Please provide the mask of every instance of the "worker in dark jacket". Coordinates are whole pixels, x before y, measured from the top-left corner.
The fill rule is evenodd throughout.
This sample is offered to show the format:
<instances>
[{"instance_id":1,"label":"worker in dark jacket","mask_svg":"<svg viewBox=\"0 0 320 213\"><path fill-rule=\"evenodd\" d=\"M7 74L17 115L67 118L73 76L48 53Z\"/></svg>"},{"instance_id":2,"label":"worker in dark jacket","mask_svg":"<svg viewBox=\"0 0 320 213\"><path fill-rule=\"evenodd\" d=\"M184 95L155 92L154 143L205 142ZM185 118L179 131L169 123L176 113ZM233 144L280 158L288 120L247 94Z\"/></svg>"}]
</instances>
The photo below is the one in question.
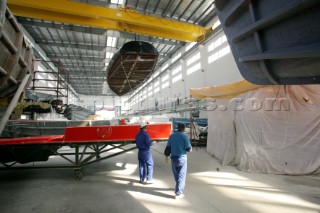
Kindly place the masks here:
<instances>
[{"instance_id":1,"label":"worker in dark jacket","mask_svg":"<svg viewBox=\"0 0 320 213\"><path fill-rule=\"evenodd\" d=\"M192 146L191 146L189 138L183 133L185 130L185 125L181 123L178 123L178 131L174 133L170 136L165 150L166 160L168 162L168 158L171 154L171 161L172 169L174 177L176 183L175 192L175 197L176 199L184 197L184 193L185 183L187 172L187 156L186 152L191 152L192 150Z\"/></svg>"},{"instance_id":2,"label":"worker in dark jacket","mask_svg":"<svg viewBox=\"0 0 320 213\"><path fill-rule=\"evenodd\" d=\"M140 130L135 139L136 139L136 143L137 147L140 150L138 151L139 169L140 183L144 184L145 183L151 184L153 180L153 168L154 164L152 156L150 150L151 145L152 147L152 142L149 135L146 131L147 125L146 123L140 123Z\"/></svg>"}]
</instances>

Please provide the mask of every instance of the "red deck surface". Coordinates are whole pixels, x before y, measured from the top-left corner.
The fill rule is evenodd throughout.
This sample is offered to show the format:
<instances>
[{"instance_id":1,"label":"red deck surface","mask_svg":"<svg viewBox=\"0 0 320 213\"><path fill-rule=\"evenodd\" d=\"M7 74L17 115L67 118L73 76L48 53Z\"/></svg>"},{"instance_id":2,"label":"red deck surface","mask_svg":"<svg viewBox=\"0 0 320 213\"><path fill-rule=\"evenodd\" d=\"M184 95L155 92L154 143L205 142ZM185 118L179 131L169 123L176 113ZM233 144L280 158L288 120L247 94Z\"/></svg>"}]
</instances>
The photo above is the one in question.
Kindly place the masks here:
<instances>
[{"instance_id":1,"label":"red deck surface","mask_svg":"<svg viewBox=\"0 0 320 213\"><path fill-rule=\"evenodd\" d=\"M0 145L18 145L37 144L48 144L63 143L63 141L64 135L57 135L53 136L44 136L28 137L4 139L0 139Z\"/></svg>"},{"instance_id":2,"label":"red deck surface","mask_svg":"<svg viewBox=\"0 0 320 213\"><path fill-rule=\"evenodd\" d=\"M82 127L70 127L66 128L65 133L65 137L64 142L89 142L94 141L92 142L103 141L134 141L136 136L140 129L138 125L122 125L120 126L104 126ZM152 140L164 140L169 138L171 131L171 124L151 124L147 126L147 130Z\"/></svg>"},{"instance_id":3,"label":"red deck surface","mask_svg":"<svg viewBox=\"0 0 320 213\"><path fill-rule=\"evenodd\" d=\"M36 144L54 144L73 143L96 142L107 142L130 141L134 141L136 135L140 129L138 125L125 125L121 126L104 126L82 127L67 127L65 131L65 135L45 136L30 137L7 139L0 139L0 145L13 145ZM165 140L169 138L171 131L171 124L151 124L147 126L147 132L149 133L151 140Z\"/></svg>"}]
</instances>

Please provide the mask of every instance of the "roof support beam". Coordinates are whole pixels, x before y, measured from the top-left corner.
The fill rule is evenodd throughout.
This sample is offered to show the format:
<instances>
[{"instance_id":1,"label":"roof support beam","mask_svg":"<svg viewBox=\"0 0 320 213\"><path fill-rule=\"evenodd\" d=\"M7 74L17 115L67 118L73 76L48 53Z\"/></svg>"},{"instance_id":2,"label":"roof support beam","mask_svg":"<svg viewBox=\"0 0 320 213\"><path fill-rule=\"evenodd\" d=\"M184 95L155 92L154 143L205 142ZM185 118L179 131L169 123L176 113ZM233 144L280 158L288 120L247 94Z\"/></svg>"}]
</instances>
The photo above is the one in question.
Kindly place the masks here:
<instances>
[{"instance_id":1,"label":"roof support beam","mask_svg":"<svg viewBox=\"0 0 320 213\"><path fill-rule=\"evenodd\" d=\"M64 55L57 53L47 53L47 56L51 58L63 59L70 60L77 60L81 61L81 60L85 61L89 61L92 60L92 62L103 62L110 63L108 62L112 59L109 58L105 58L104 56L94 56L90 57L78 55ZM168 56L161 54L159 54L161 57L170 58L170 55Z\"/></svg>"},{"instance_id":2,"label":"roof support beam","mask_svg":"<svg viewBox=\"0 0 320 213\"><path fill-rule=\"evenodd\" d=\"M92 86L96 86L103 87L103 85L104 81L94 81L89 79L85 79L85 81L88 85ZM74 83L78 83L82 81L75 80L71 81ZM81 78L80 80L82 80Z\"/></svg>"},{"instance_id":3,"label":"roof support beam","mask_svg":"<svg viewBox=\"0 0 320 213\"><path fill-rule=\"evenodd\" d=\"M72 70L68 70L68 72L71 76L72 75L74 74L79 75L79 73L87 73L85 72L90 73L95 73L95 75L98 74L106 74L106 70L74 70L70 69Z\"/></svg>"},{"instance_id":4,"label":"roof support beam","mask_svg":"<svg viewBox=\"0 0 320 213\"><path fill-rule=\"evenodd\" d=\"M140 14L132 10L118 10L96 6L65 0L14 0L8 0L7 3L10 9L15 15L20 16L45 20L81 25L87 26L140 34L165 38L189 42L201 40L210 30L210 29L189 24Z\"/></svg>"},{"instance_id":5,"label":"roof support beam","mask_svg":"<svg viewBox=\"0 0 320 213\"><path fill-rule=\"evenodd\" d=\"M93 64L92 66L88 65L84 65L80 64L81 65L75 64L64 64L63 67L69 69L69 68L72 69L76 68L81 69L87 70L88 69L92 69L101 70L106 68L108 66L102 65L103 66L99 65L95 66Z\"/></svg>"},{"instance_id":6,"label":"roof support beam","mask_svg":"<svg viewBox=\"0 0 320 213\"><path fill-rule=\"evenodd\" d=\"M135 34L122 32L120 34L121 39L122 38L124 38L134 40L136 39L140 41L150 42L162 44L178 46L180 47L184 45L184 42L179 41L175 41L167 40L159 38L144 36L145 35L140 35L136 36Z\"/></svg>"},{"instance_id":7,"label":"roof support beam","mask_svg":"<svg viewBox=\"0 0 320 213\"><path fill-rule=\"evenodd\" d=\"M93 76L92 72L90 75L85 75L85 78L81 77L83 78L77 77L81 74L77 73L79 74L72 74L69 76L71 77L69 78L73 80L70 80L70 82L77 80L76 81L80 80L84 80L89 81L89 80L94 81L100 81L98 82L102 83L106 82L105 76L107 76L106 73L107 72L103 73L105 75L100 74L99 76ZM102 80L98 80L99 77Z\"/></svg>"},{"instance_id":8,"label":"roof support beam","mask_svg":"<svg viewBox=\"0 0 320 213\"><path fill-rule=\"evenodd\" d=\"M30 20L19 18L18 20L22 25L29 26L34 26L38 27L49 28L53 29L70 31L84 33L99 35L104 35L104 34L106 30L104 29L94 28L90 27L74 26L72 25L71 27L69 24L55 23L53 22L49 23L36 20Z\"/></svg>"},{"instance_id":9,"label":"roof support beam","mask_svg":"<svg viewBox=\"0 0 320 213\"><path fill-rule=\"evenodd\" d=\"M98 45L91 45L79 44L61 43L57 43L52 41L48 41L46 42L41 40L37 40L36 38L35 42L39 45L44 45L60 47L69 48L81 49L88 50L98 51L102 51L107 48L109 52L114 52L118 49L113 47L109 47Z\"/></svg>"},{"instance_id":10,"label":"roof support beam","mask_svg":"<svg viewBox=\"0 0 320 213\"><path fill-rule=\"evenodd\" d=\"M66 24L56 23L49 23L32 20L25 19L19 18L19 23L26 26L32 26L42 28L48 28L73 32L81 33L85 33L97 35L104 35L108 36L109 32L104 29L101 29L89 27L83 27ZM130 39L133 40L137 39L140 41L159 43L168 45L183 46L184 42L178 41L167 40L159 38L152 37L141 35L136 36L135 34L131 33L124 32L120 32L120 38ZM112 35L112 31L110 29L110 35Z\"/></svg>"},{"instance_id":11,"label":"roof support beam","mask_svg":"<svg viewBox=\"0 0 320 213\"><path fill-rule=\"evenodd\" d=\"M61 55L53 54L47 54L48 57L52 59L61 59L72 60L83 61L102 62L106 60L105 58L95 57L76 56Z\"/></svg>"},{"instance_id":12,"label":"roof support beam","mask_svg":"<svg viewBox=\"0 0 320 213\"><path fill-rule=\"evenodd\" d=\"M95 87L102 88L103 86L103 82L100 84L90 84L90 87ZM82 86L76 86L76 88L83 88L88 89L88 87L86 86L80 85Z\"/></svg>"}]
</instances>

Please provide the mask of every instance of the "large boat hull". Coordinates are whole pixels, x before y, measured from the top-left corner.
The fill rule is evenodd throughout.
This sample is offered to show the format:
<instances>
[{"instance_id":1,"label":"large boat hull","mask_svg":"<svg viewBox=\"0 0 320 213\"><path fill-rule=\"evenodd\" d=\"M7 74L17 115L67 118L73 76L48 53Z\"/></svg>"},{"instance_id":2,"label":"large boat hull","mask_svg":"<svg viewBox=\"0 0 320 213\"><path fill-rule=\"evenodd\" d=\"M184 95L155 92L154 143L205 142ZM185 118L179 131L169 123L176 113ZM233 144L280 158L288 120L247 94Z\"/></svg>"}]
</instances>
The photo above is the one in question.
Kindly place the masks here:
<instances>
[{"instance_id":1,"label":"large boat hull","mask_svg":"<svg viewBox=\"0 0 320 213\"><path fill-rule=\"evenodd\" d=\"M251 1L229 0L216 0L217 12L239 70L244 78L253 84L266 85L281 84L279 85L302 84L320 84L320 78L320 1L316 0L265 0Z\"/></svg>"},{"instance_id":2,"label":"large boat hull","mask_svg":"<svg viewBox=\"0 0 320 213\"><path fill-rule=\"evenodd\" d=\"M123 47L117 52L115 54L111 60L107 70L107 81L110 88L114 93L120 96L127 94L129 92L134 90L144 83L152 74L156 65L158 57L158 53L156 49L150 44L146 42L136 41L132 41L123 45Z\"/></svg>"},{"instance_id":3,"label":"large boat hull","mask_svg":"<svg viewBox=\"0 0 320 213\"><path fill-rule=\"evenodd\" d=\"M0 0L0 98L12 97L18 88L21 82L27 73L33 74L32 62L33 58L33 52L27 41L25 39L22 31L18 23L7 7L4 0ZM32 80L30 78L29 82Z\"/></svg>"}]
</instances>

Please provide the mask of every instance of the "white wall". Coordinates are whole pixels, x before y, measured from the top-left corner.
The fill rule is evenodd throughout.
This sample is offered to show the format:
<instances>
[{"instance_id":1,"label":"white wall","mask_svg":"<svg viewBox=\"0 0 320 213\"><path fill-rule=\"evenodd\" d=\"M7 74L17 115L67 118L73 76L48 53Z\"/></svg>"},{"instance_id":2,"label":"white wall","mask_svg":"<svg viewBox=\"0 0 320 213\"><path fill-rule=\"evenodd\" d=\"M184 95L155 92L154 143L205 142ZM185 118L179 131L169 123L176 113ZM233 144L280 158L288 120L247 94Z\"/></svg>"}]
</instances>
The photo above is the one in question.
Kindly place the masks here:
<instances>
[{"instance_id":1,"label":"white wall","mask_svg":"<svg viewBox=\"0 0 320 213\"><path fill-rule=\"evenodd\" d=\"M126 96L120 96L122 97L116 96L95 96L79 95L79 97L81 101L78 105L84 108L94 111L108 111L113 113L113 117L109 112L108 119L114 118L116 116L114 111L116 107L121 107L121 114L125 113L128 109L128 105L127 101L128 97Z\"/></svg>"},{"instance_id":2,"label":"white wall","mask_svg":"<svg viewBox=\"0 0 320 213\"><path fill-rule=\"evenodd\" d=\"M168 103L174 101L178 98L182 99L189 98L190 94L190 88L199 88L227 84L243 80L243 79L237 67L224 33L222 30L214 36L214 37L197 47L190 47L195 44L190 43L183 47L171 58L175 61L170 60L157 70L155 71L156 75L153 75L150 84L140 87L130 98L128 102L131 113L146 109L149 107L154 107L155 99L161 104ZM148 97L149 87L153 87L154 90L152 95ZM175 56L186 53L187 57L175 59L177 58ZM200 112L200 115L206 117L206 112ZM181 70L176 69L181 66ZM170 75L167 80L166 75ZM155 90L159 87L159 91Z\"/></svg>"}]
</instances>

